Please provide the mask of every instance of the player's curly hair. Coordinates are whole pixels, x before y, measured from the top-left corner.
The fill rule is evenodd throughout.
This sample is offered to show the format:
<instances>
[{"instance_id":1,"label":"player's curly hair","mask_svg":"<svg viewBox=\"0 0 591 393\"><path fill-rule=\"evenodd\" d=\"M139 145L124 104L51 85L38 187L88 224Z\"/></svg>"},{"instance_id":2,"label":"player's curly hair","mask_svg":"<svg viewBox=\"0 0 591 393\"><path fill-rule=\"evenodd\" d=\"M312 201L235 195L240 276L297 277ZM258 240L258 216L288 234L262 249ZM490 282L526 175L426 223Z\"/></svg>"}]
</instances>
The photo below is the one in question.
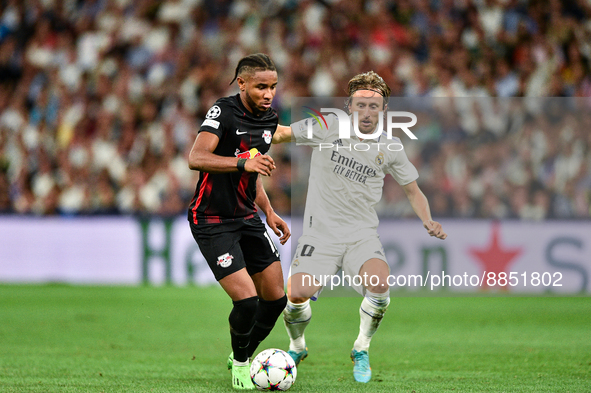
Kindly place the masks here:
<instances>
[{"instance_id":1,"label":"player's curly hair","mask_svg":"<svg viewBox=\"0 0 591 393\"><path fill-rule=\"evenodd\" d=\"M384 99L384 105L387 105L391 90L382 77L373 71L359 74L354 76L349 82L346 91L347 95L349 98L348 102L355 92L359 90L370 90L379 93Z\"/></svg>"},{"instance_id":2,"label":"player's curly hair","mask_svg":"<svg viewBox=\"0 0 591 393\"><path fill-rule=\"evenodd\" d=\"M239 61L235 71L234 79L230 83L230 85L240 76L246 73L253 73L256 71L276 71L275 65L268 55L263 53L256 53L244 57Z\"/></svg>"}]
</instances>

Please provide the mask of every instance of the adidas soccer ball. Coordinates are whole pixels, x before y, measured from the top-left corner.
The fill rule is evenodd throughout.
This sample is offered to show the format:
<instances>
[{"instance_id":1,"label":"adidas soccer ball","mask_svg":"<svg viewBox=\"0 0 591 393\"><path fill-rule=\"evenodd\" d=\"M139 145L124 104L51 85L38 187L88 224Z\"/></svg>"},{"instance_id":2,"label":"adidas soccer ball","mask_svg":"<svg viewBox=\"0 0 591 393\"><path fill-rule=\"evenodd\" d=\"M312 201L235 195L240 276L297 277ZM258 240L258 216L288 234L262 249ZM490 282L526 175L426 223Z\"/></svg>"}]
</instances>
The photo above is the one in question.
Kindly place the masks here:
<instances>
[{"instance_id":1,"label":"adidas soccer ball","mask_svg":"<svg viewBox=\"0 0 591 393\"><path fill-rule=\"evenodd\" d=\"M253 360L250 369L251 380L259 390L273 390L284 391L289 389L295 381L297 373L295 364L291 356L284 351L279 349L266 349L259 353Z\"/></svg>"}]
</instances>

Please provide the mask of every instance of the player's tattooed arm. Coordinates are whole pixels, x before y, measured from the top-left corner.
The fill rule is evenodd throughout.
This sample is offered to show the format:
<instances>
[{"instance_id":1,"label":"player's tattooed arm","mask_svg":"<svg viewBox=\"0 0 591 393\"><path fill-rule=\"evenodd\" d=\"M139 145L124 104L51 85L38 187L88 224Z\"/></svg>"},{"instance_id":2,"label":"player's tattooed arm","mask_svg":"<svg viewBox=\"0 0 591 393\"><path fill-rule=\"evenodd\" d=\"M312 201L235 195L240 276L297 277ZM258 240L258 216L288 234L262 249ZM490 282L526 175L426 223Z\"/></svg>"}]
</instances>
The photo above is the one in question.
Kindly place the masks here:
<instances>
[{"instance_id":1,"label":"player's tattooed arm","mask_svg":"<svg viewBox=\"0 0 591 393\"><path fill-rule=\"evenodd\" d=\"M278 125L276 130L273 136L272 141L273 144L284 143L293 141L292 140L292 131L290 126L286 126Z\"/></svg>"},{"instance_id":2,"label":"player's tattooed arm","mask_svg":"<svg viewBox=\"0 0 591 393\"><path fill-rule=\"evenodd\" d=\"M432 220L429 206L427 198L420 189L416 181L410 183L403 186L405 192L413 209L419 218L422 220L424 228L428 231L429 235L444 240L448 235L444 232L440 223Z\"/></svg>"},{"instance_id":3,"label":"player's tattooed arm","mask_svg":"<svg viewBox=\"0 0 591 393\"><path fill-rule=\"evenodd\" d=\"M288 225L281 217L277 215L273 209L262 184L260 176L257 180L256 189L256 195L255 202L257 205L266 216L266 220L268 225L279 238L281 244L284 245L291 235Z\"/></svg>"}]
</instances>

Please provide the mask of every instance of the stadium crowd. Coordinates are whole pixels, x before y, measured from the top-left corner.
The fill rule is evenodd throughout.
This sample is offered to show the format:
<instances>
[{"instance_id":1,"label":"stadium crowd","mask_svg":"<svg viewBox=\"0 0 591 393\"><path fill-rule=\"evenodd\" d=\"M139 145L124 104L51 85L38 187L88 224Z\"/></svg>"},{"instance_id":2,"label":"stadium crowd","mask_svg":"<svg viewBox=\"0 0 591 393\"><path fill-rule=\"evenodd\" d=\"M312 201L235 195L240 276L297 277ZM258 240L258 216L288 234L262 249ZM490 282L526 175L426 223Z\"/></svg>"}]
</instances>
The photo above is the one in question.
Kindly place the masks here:
<instances>
[{"instance_id":1,"label":"stadium crowd","mask_svg":"<svg viewBox=\"0 0 591 393\"><path fill-rule=\"evenodd\" d=\"M420 172L420 184L429 199L434 217L538 218L589 218L591 211L591 3L585 0L382 0L287 0L254 2L243 0L204 1L200 0L4 0L0 2L0 212L42 215L67 214L184 214L194 191L198 175L187 168L187 155L206 112L218 97L237 93L236 85L229 86L237 61L247 53L267 52L278 66L279 82L275 103L282 124L290 123L290 102L293 97L342 96L348 80L355 73L374 70L392 87L393 96L415 98L427 106L417 125L418 141L404 141L407 153ZM305 188L305 177L299 175L297 146L277 145L270 152L280 165L271 178L265 178L267 192L279 214L290 214L292 203L299 207L300 199L292 201L292 190ZM413 215L402 190L388 177L379 213L398 217Z\"/></svg>"}]
</instances>

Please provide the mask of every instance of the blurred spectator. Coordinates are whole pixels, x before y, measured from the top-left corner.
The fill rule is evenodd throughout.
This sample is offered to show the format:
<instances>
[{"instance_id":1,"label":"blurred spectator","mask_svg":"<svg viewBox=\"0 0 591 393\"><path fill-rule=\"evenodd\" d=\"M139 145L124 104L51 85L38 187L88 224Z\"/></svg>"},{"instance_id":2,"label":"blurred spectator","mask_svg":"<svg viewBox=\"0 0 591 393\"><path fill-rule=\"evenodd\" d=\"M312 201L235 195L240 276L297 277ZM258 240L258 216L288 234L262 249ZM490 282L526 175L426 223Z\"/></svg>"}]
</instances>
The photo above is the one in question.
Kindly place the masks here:
<instances>
[{"instance_id":1,"label":"blurred spectator","mask_svg":"<svg viewBox=\"0 0 591 393\"><path fill-rule=\"evenodd\" d=\"M31 214L183 214L194 192L197 174L188 170L185 158L204 116L216 97L236 93L236 86L227 87L238 59L257 50L271 54L279 70L279 84L275 102L282 124L290 123L290 98L320 95L340 95L350 76L372 69L384 77L396 96L433 97L430 110L425 111L418 142L407 143L407 152L418 168L435 216L516 218L529 219L589 217L591 191L591 117L589 107L591 93L591 4L587 1L467 0L463 1L351 0L253 2L242 0L207 1L197 0L108 0L62 1L7 0L0 2L0 212ZM274 146L270 152L279 164L276 174L265 181L274 207L283 214L291 212L293 194L300 202L305 181L291 161L294 146ZM379 213L403 217L412 214L393 182L387 181ZM544 101L509 98L544 96L580 97L576 103L558 103L558 111L543 107ZM470 97L451 101L438 97Z\"/></svg>"}]
</instances>

